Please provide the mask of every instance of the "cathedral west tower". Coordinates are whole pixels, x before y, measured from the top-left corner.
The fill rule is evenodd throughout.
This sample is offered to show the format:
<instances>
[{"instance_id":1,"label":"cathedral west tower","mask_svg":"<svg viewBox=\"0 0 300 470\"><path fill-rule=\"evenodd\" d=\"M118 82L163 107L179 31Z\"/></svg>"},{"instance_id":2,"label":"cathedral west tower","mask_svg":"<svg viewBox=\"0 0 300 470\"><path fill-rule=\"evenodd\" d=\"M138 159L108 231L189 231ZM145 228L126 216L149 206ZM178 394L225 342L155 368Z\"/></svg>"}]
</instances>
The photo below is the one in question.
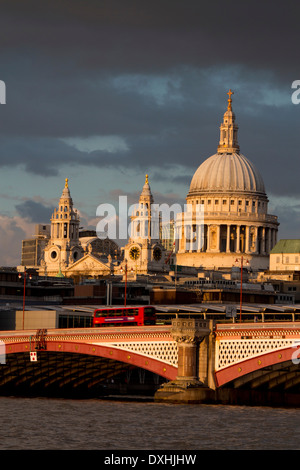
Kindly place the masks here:
<instances>
[{"instance_id":1,"label":"cathedral west tower","mask_svg":"<svg viewBox=\"0 0 300 470\"><path fill-rule=\"evenodd\" d=\"M74 209L68 183L68 178L65 181L65 186L62 192L57 209L54 209L51 220L51 232L49 242L44 251L44 261L43 265L48 275L54 275L64 271L67 268L82 257L84 252L79 240L79 226L80 222L79 215L76 209Z\"/></svg>"}]
</instances>

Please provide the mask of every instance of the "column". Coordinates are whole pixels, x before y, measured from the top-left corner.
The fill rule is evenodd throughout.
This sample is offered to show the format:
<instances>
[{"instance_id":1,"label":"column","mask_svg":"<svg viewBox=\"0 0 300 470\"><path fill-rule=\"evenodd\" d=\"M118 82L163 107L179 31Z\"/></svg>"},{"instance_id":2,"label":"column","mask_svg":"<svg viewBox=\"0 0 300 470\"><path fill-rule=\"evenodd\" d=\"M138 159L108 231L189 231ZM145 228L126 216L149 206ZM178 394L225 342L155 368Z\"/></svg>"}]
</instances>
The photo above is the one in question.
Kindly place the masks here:
<instances>
[{"instance_id":1,"label":"column","mask_svg":"<svg viewBox=\"0 0 300 470\"><path fill-rule=\"evenodd\" d=\"M250 226L246 225L245 230L245 253L249 253L249 227Z\"/></svg>"},{"instance_id":2,"label":"column","mask_svg":"<svg viewBox=\"0 0 300 470\"><path fill-rule=\"evenodd\" d=\"M236 252L239 253L240 251L240 227L238 224L236 227Z\"/></svg>"},{"instance_id":3,"label":"column","mask_svg":"<svg viewBox=\"0 0 300 470\"><path fill-rule=\"evenodd\" d=\"M217 225L217 252L220 252L220 225Z\"/></svg>"},{"instance_id":4,"label":"column","mask_svg":"<svg viewBox=\"0 0 300 470\"><path fill-rule=\"evenodd\" d=\"M200 253L203 247L204 241L204 225L198 225L196 226L197 242L197 251Z\"/></svg>"},{"instance_id":5,"label":"column","mask_svg":"<svg viewBox=\"0 0 300 470\"><path fill-rule=\"evenodd\" d=\"M262 250L261 250L263 255L267 254L266 253L266 230L264 226L262 229Z\"/></svg>"},{"instance_id":6,"label":"column","mask_svg":"<svg viewBox=\"0 0 300 470\"><path fill-rule=\"evenodd\" d=\"M231 225L227 225L227 232L226 247L226 252L229 253L230 251L230 231Z\"/></svg>"},{"instance_id":7,"label":"column","mask_svg":"<svg viewBox=\"0 0 300 470\"><path fill-rule=\"evenodd\" d=\"M178 344L178 372L176 382L189 383L198 382L198 370L199 372L198 356L197 352L200 341L206 336L210 334L209 322L205 320L179 318L172 321L172 328L171 333L173 338ZM203 367L207 368L206 362Z\"/></svg>"},{"instance_id":8,"label":"column","mask_svg":"<svg viewBox=\"0 0 300 470\"><path fill-rule=\"evenodd\" d=\"M197 380L196 344L196 341L192 341L189 339L184 339L180 341L178 339L178 372L177 379L182 380L190 380L192 381Z\"/></svg>"},{"instance_id":9,"label":"column","mask_svg":"<svg viewBox=\"0 0 300 470\"><path fill-rule=\"evenodd\" d=\"M255 226L255 254L258 254L258 228L259 227Z\"/></svg>"},{"instance_id":10,"label":"column","mask_svg":"<svg viewBox=\"0 0 300 470\"><path fill-rule=\"evenodd\" d=\"M210 252L210 225L207 225L207 250L205 251Z\"/></svg>"}]
</instances>

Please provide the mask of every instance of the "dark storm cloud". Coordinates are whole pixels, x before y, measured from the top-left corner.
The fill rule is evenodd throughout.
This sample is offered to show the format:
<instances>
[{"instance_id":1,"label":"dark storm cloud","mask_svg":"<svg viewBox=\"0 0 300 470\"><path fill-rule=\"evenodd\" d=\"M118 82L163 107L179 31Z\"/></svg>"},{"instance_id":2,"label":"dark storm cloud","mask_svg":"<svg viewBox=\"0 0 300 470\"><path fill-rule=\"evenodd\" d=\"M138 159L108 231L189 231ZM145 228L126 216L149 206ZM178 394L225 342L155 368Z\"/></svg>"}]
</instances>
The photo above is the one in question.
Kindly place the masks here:
<instances>
[{"instance_id":1,"label":"dark storm cloud","mask_svg":"<svg viewBox=\"0 0 300 470\"><path fill-rule=\"evenodd\" d=\"M298 70L297 61L299 38L298 16L299 8L297 1L248 2L228 1L201 2L192 0L159 0L58 1L9 0L1 3L0 25L2 37L0 48L1 77L7 83L7 106L0 108L1 131L0 166L22 166L29 172L40 175L58 176L61 165L70 165L148 170L149 166L169 183L186 182L203 160L217 151L219 127L226 104L226 90L235 88L234 107L240 129L239 138L242 152L257 166L264 178L267 189L277 194L299 194L297 164L299 157L298 127L300 108L290 103L290 86ZM103 150L83 151L59 139L73 137L85 137L94 135L114 135L122 137L128 149L111 152ZM161 103L151 88L151 79L158 77L169 79ZM278 106L276 92L285 94L286 102ZM287 158L290 162L283 178L282 161ZM274 94L274 104L265 102L269 92ZM173 170L179 166L185 167L179 175Z\"/></svg>"},{"instance_id":2,"label":"dark storm cloud","mask_svg":"<svg viewBox=\"0 0 300 470\"><path fill-rule=\"evenodd\" d=\"M150 1L146 0L66 1L22 1L10 0L2 3L0 24L3 37L2 49L21 47L25 52L28 47L32 50L44 50L48 56L66 57L70 54L77 63L85 68L96 68L133 71L147 71L151 73L183 64L201 66L243 63L252 67L271 68L282 76L290 72L294 73L295 49L299 40L298 23L299 4L295 1L249 2L239 2L235 0L203 2L196 0L170 0Z\"/></svg>"},{"instance_id":3,"label":"dark storm cloud","mask_svg":"<svg viewBox=\"0 0 300 470\"><path fill-rule=\"evenodd\" d=\"M26 219L30 222L37 223L48 223L52 215L54 208L46 206L41 203L32 200L28 200L20 204L16 205L16 209L18 213L21 217Z\"/></svg>"}]
</instances>

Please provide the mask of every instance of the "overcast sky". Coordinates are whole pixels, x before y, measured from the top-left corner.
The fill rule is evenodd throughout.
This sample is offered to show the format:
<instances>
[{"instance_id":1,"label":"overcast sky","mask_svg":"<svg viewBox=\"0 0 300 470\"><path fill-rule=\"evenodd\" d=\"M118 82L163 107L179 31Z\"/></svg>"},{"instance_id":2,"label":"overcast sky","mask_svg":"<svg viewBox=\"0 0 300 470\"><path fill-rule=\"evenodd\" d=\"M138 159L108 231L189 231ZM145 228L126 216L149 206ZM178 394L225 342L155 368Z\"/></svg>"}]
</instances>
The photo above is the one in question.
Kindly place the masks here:
<instances>
[{"instance_id":1,"label":"overcast sky","mask_svg":"<svg viewBox=\"0 0 300 470\"><path fill-rule=\"evenodd\" d=\"M269 213L278 215L280 224L279 238L300 238L300 161L299 156L300 106L292 103L292 81L299 80L300 6L296 0L279 1L121 0L55 0L31 1L0 0L0 79L6 84L6 105L0 105L0 164L1 178L0 201L0 266L19 265L21 260L21 240L33 236L35 223L49 223L52 211L57 204L67 176L74 205L81 213L81 226L95 228L97 206L102 203L118 204L118 195L128 195L130 204L138 200L147 172L155 202L184 203L192 176L202 162L217 151L220 124L226 109L228 88L234 89L233 106L239 128L238 138L242 153L253 162L263 177L269 199Z\"/></svg>"}]
</instances>

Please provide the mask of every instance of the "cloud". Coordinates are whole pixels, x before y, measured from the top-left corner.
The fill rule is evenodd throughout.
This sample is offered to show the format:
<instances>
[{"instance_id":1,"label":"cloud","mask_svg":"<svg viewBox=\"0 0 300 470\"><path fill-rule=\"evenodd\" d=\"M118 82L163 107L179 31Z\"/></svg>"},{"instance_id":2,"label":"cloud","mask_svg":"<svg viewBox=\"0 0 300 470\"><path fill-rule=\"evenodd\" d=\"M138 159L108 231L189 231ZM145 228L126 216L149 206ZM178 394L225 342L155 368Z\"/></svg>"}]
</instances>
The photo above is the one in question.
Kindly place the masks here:
<instances>
[{"instance_id":1,"label":"cloud","mask_svg":"<svg viewBox=\"0 0 300 470\"><path fill-rule=\"evenodd\" d=\"M53 212L54 207L48 207L39 202L37 202L32 200L28 200L24 202L15 206L18 213L20 217L24 218L30 222L39 223L49 223Z\"/></svg>"},{"instance_id":2,"label":"cloud","mask_svg":"<svg viewBox=\"0 0 300 470\"><path fill-rule=\"evenodd\" d=\"M20 217L11 217L0 215L0 237L1 241L0 248L0 258L2 266L15 266L21 264L21 260L22 240L28 238L32 238L34 233L34 225L26 221Z\"/></svg>"},{"instance_id":3,"label":"cloud","mask_svg":"<svg viewBox=\"0 0 300 470\"><path fill-rule=\"evenodd\" d=\"M96 69L137 72L145 71L151 73L160 70L165 70L184 64L195 66L210 66L217 63L221 65L241 63L257 68L273 68L282 77L294 70L291 59L295 60L294 51L299 38L298 21L298 6L295 1L287 0L283 6L281 1L274 0L271 5L267 2L238 2L229 0L225 3L220 0L203 3L196 0L186 0L184 6L181 0L150 2L146 0L105 0L101 2L91 0L86 4L79 0L52 2L45 0L42 8L37 0L27 0L26 4L20 0L5 1L2 7L0 24L3 34L2 49L14 49L21 46L24 51L32 50L36 53L43 50L49 58L67 59L67 65L75 64L91 71Z\"/></svg>"},{"instance_id":4,"label":"cloud","mask_svg":"<svg viewBox=\"0 0 300 470\"><path fill-rule=\"evenodd\" d=\"M299 5L294 0L266 2L243 2L229 1L200 2L196 0L163 0L159 2L144 0L90 0L86 3L79 0L44 1L43 6L36 0L4 0L1 5L0 27L3 36L0 46L1 78L6 84L6 106L0 106L0 169L17 170L18 175L26 174L26 181L32 180L30 191L41 178L50 189L61 174L84 175L80 193L82 207L88 212L88 197L89 176L99 172L99 193L116 197L119 188L136 202L145 173L150 173L152 190L156 197L170 201L172 195L184 201L193 174L201 163L217 151L220 124L225 110L228 88L234 89L233 106L239 128L239 142L242 153L252 161L261 173L270 198L299 198L299 107L291 103L291 83L300 77L297 62L300 33L298 22ZM16 208L19 219L35 222L50 218L50 202L34 199L33 194L19 194L26 186L16 181L10 195L21 201ZM106 169L115 172L115 179L105 179ZM4 198L1 213L9 213ZM283 215L293 213L293 206L289 206ZM89 223L89 217L83 214L83 220ZM274 205L281 212L281 204Z\"/></svg>"}]
</instances>

